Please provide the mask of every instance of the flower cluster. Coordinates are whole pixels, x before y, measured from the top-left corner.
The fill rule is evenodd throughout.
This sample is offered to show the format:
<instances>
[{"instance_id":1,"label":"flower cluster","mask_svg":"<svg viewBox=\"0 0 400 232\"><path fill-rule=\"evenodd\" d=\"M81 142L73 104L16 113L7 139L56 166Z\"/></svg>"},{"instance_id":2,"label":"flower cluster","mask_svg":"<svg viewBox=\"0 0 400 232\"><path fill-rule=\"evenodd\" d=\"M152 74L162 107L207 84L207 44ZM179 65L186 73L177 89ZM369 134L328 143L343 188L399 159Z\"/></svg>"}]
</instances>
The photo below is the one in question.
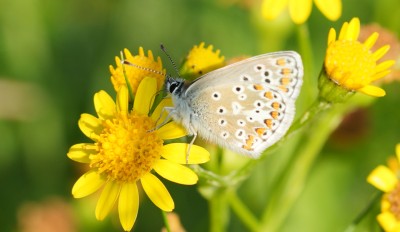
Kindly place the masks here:
<instances>
[{"instance_id":1,"label":"flower cluster","mask_svg":"<svg viewBox=\"0 0 400 232\"><path fill-rule=\"evenodd\" d=\"M174 207L174 201L165 186L155 174L175 183L186 185L194 185L198 180L197 175L184 164L200 164L209 161L209 152L203 148L196 145L191 145L190 154L187 154L189 144L183 143L166 143L166 141L182 137L187 134L183 128L174 122L169 122L163 125L157 124L165 121L167 116L163 108L172 104L170 99L164 99L153 107L156 94L161 87L164 76L144 70L132 67L122 67L121 60L116 58L117 68L110 68L112 75L111 80L118 93L115 102L110 95L104 91L100 91L94 95L94 106L98 116L82 114L78 124L81 131L94 143L82 143L73 145L67 154L70 159L88 165L89 170L78 179L72 189L72 195L76 198L82 198L94 193L101 189L101 193L95 211L96 219L101 220L107 216L116 203L117 204L120 221L125 232L131 230L137 217L139 206L139 183L145 193L156 206L164 211L172 211ZM148 57L144 56L143 49L139 48L139 56L132 56L126 48L125 53L129 61L151 70L162 70L161 61L155 62L150 51ZM133 108L130 108L128 85L125 81L124 74L131 85L134 96Z\"/></svg>"},{"instance_id":2,"label":"flower cluster","mask_svg":"<svg viewBox=\"0 0 400 232\"><path fill-rule=\"evenodd\" d=\"M320 95L323 99L329 102L342 102L355 91L357 91L371 96L380 97L385 96L385 91L379 87L370 84L386 75L390 72L389 68L396 62L393 60L389 60L378 63L378 62L390 48L388 44L373 52L370 49L375 43L379 36L376 32L371 35L362 43L358 40L360 29L360 22L358 18L353 18L349 23L345 22L342 27L338 38L336 38L336 32L333 28L329 31L327 47L324 65L319 81Z\"/></svg>"},{"instance_id":3,"label":"flower cluster","mask_svg":"<svg viewBox=\"0 0 400 232\"><path fill-rule=\"evenodd\" d=\"M400 162L400 143L396 147L396 158L390 158L387 166L380 165L371 172L368 177L367 181L378 189L384 192L381 202L381 213L376 217L379 223L385 231L394 231L392 232L400 231Z\"/></svg>"}]
</instances>

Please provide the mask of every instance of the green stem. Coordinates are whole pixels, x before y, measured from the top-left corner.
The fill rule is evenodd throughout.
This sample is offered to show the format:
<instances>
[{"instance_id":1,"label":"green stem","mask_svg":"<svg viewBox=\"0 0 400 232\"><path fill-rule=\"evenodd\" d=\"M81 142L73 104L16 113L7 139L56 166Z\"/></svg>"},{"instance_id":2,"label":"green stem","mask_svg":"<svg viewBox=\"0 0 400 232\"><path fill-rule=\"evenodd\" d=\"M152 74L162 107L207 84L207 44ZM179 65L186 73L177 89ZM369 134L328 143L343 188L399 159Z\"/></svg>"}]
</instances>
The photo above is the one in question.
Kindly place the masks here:
<instances>
[{"instance_id":1,"label":"green stem","mask_svg":"<svg viewBox=\"0 0 400 232\"><path fill-rule=\"evenodd\" d=\"M122 68L125 81L127 84L127 86L130 98L131 98L132 102L134 102L134 96L131 85L128 78L127 77L126 73L125 64L122 63ZM121 61L124 61L125 60L123 54L122 50L120 53L121 57Z\"/></svg>"},{"instance_id":2,"label":"green stem","mask_svg":"<svg viewBox=\"0 0 400 232\"><path fill-rule=\"evenodd\" d=\"M211 186L220 188L224 188L229 186L226 176L222 176L217 174L212 170L209 170L205 169L198 165L191 165L190 167L199 177L201 179L207 182L207 184Z\"/></svg>"},{"instance_id":3,"label":"green stem","mask_svg":"<svg viewBox=\"0 0 400 232\"><path fill-rule=\"evenodd\" d=\"M304 79L302 88L301 97L302 101L307 104L300 104L307 106L311 102L314 97L317 90L315 87L317 83L315 78L314 71L314 66L312 49L308 26L305 22L297 27L297 36L299 44L300 52L303 61L304 73Z\"/></svg>"},{"instance_id":4,"label":"green stem","mask_svg":"<svg viewBox=\"0 0 400 232\"><path fill-rule=\"evenodd\" d=\"M262 231L279 231L282 224L292 208L294 204L302 192L305 186L306 180L311 168L319 153L332 131L337 127L344 112L349 107L343 107L342 105L333 107L320 116L311 126L302 139L302 142L297 150L298 152L293 154L292 160L288 164L280 178L277 178L278 182L269 202L271 202L266 209L262 217Z\"/></svg>"},{"instance_id":5,"label":"green stem","mask_svg":"<svg viewBox=\"0 0 400 232\"><path fill-rule=\"evenodd\" d=\"M229 186L229 181L224 177L217 174L221 173L221 159L223 151L221 148L218 148L216 154L214 161L210 163L209 167L209 171L204 169L199 166L195 166L195 170L199 175L201 177L206 177L203 179L207 181L206 187L209 193L202 195L208 200L209 204L210 218L210 232L221 232L226 231L229 219L229 207L227 197L227 193Z\"/></svg>"},{"instance_id":6,"label":"green stem","mask_svg":"<svg viewBox=\"0 0 400 232\"><path fill-rule=\"evenodd\" d=\"M161 210L162 214L165 227L167 232L171 232L171 230L168 219L167 214L166 212Z\"/></svg>"},{"instance_id":7,"label":"green stem","mask_svg":"<svg viewBox=\"0 0 400 232\"><path fill-rule=\"evenodd\" d=\"M302 128L306 125L318 114L326 110L331 107L331 104L326 102L319 99L317 99L310 107L300 118L295 121L289 129L286 136L284 137L286 138L291 136Z\"/></svg>"},{"instance_id":8,"label":"green stem","mask_svg":"<svg viewBox=\"0 0 400 232\"><path fill-rule=\"evenodd\" d=\"M228 208L226 192L228 188L232 188L234 186L239 186L242 181L246 179L260 159L258 160L250 160L239 169L230 173L229 175L225 176L218 175L219 171L219 165L216 163L210 167L210 170L206 170L197 165L192 165L191 168L197 173L199 177L207 182L208 187L211 187L213 194L205 198L209 199L210 211L210 220L211 226L210 231L225 231L228 218ZM259 228L259 224L255 218L237 196L236 193L231 193L229 197L229 202L232 208L238 216L249 229L255 231ZM285 138L296 132L305 125L317 114L327 108L327 105L316 101L304 115L293 124L293 129L290 129L288 134ZM276 144L267 151L268 153L274 151L278 146L278 144L283 144L283 140ZM265 153L262 157L266 157Z\"/></svg>"},{"instance_id":9,"label":"green stem","mask_svg":"<svg viewBox=\"0 0 400 232\"><path fill-rule=\"evenodd\" d=\"M219 189L221 190L215 192L213 196L209 199L210 221L210 232L222 232L226 231L229 219L229 210L227 198L226 189Z\"/></svg>"},{"instance_id":10,"label":"green stem","mask_svg":"<svg viewBox=\"0 0 400 232\"><path fill-rule=\"evenodd\" d=\"M354 232L357 226L373 208L376 203L380 200L382 196L382 192L377 192L369 203L366 207L354 220L344 231L347 232Z\"/></svg>"},{"instance_id":11,"label":"green stem","mask_svg":"<svg viewBox=\"0 0 400 232\"><path fill-rule=\"evenodd\" d=\"M242 222L250 231L255 231L253 232L259 231L260 226L258 220L241 200L238 196L236 192L237 191L231 191L228 197L228 200L231 207L233 211Z\"/></svg>"}]
</instances>

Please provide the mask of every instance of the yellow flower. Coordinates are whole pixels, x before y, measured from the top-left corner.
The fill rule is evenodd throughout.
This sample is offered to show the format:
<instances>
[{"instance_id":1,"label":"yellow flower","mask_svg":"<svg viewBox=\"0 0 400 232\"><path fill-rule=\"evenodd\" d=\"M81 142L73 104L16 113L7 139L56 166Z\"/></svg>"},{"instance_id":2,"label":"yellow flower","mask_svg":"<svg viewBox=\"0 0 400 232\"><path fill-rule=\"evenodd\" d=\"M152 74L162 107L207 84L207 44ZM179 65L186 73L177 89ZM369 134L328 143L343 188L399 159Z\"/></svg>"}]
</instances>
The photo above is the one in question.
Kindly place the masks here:
<instances>
[{"instance_id":1,"label":"yellow flower","mask_svg":"<svg viewBox=\"0 0 400 232\"><path fill-rule=\"evenodd\" d=\"M186 135L186 131L174 122L170 122L157 129L156 122L162 122L167 116L163 108L171 105L171 100L163 99L150 116L149 111L152 107L152 100L157 90L156 78L146 77L139 84L133 105L133 109L129 109L128 96L128 89L123 84L117 92L116 102L104 91L97 92L94 97L94 104L98 117L83 113L78 123L81 130L86 136L94 141L93 143L82 143L73 145L67 154L69 158L75 161L88 164L90 169L77 180L72 189L72 195L76 198L81 198L89 195L102 188L101 194L97 203L95 214L98 220L104 219L117 202L120 221L124 230L128 231L132 229L137 216L139 204L139 196L137 184L139 181L144 191L153 203L163 211L172 211L174 207L174 202L165 186L153 172L173 182L186 185L194 185L198 179L197 175L190 169L181 164L186 164L186 154L188 143L172 143L165 145L163 140L178 138ZM209 153L202 147L192 145L188 159L188 164L196 164L203 163L209 160Z\"/></svg>"},{"instance_id":2,"label":"yellow flower","mask_svg":"<svg viewBox=\"0 0 400 232\"><path fill-rule=\"evenodd\" d=\"M293 22L297 24L301 24L305 22L308 18L311 13L312 7L312 0L263 0L262 5L262 16L268 20L272 20L279 16L286 6L288 6L289 12ZM342 8L342 4L341 0L313 0L319 10L330 20L335 21L341 16Z\"/></svg>"},{"instance_id":3,"label":"yellow flower","mask_svg":"<svg viewBox=\"0 0 400 232\"><path fill-rule=\"evenodd\" d=\"M390 232L396 232L400 231L400 179L400 173L398 169L392 169L395 167L399 168L398 164L396 165L391 164L392 160L389 164L391 168L381 165L374 169L367 178L368 182L380 190L384 192L381 202L381 213L376 217L379 223L384 230ZM400 159L400 144L397 144L396 148L397 164Z\"/></svg>"},{"instance_id":4,"label":"yellow flower","mask_svg":"<svg viewBox=\"0 0 400 232\"><path fill-rule=\"evenodd\" d=\"M144 77L154 77L157 81L157 90L161 90L165 80L165 75L166 71L162 67L162 63L160 57L157 57L157 61L155 61L151 50L148 51L148 55L146 56L142 47L140 47L138 55L133 56L128 49L124 49L125 56L125 60L131 63L149 70L154 70L153 72L137 68L132 66L126 65L122 66L120 57L115 56L116 68L111 65L109 67L111 74L111 81L113 85L115 90L118 91L121 86L126 86L126 82L125 77L127 78L134 94L136 93L139 84ZM162 75L157 73L165 73ZM124 68L125 69L125 76L124 74Z\"/></svg>"},{"instance_id":5,"label":"yellow flower","mask_svg":"<svg viewBox=\"0 0 400 232\"><path fill-rule=\"evenodd\" d=\"M188 79L193 79L204 74L221 67L224 66L224 56L220 56L220 50L213 51L213 45L209 45L206 49L205 47L205 43L201 42L198 46L194 46L191 50L187 56L185 61L181 68L180 72L182 76Z\"/></svg>"},{"instance_id":6,"label":"yellow flower","mask_svg":"<svg viewBox=\"0 0 400 232\"><path fill-rule=\"evenodd\" d=\"M373 52L370 49L375 43L378 37L378 33L374 33L367 38L365 42L361 43L358 39L360 30L360 22L358 18L354 18L349 22L351 23L345 22L342 27L338 38L336 38L336 33L335 29L331 28L328 37L328 45L325 58L323 74L335 84L335 86L340 86L344 92L350 92L357 91L371 96L380 97L385 95L385 91L377 86L370 85L370 83L385 76L390 72L389 68L394 64L394 60L388 60L377 64L378 60L389 50L390 46L386 45ZM320 85L320 90L323 92L327 90L321 90L321 82ZM327 96L322 97L329 98Z\"/></svg>"}]
</instances>

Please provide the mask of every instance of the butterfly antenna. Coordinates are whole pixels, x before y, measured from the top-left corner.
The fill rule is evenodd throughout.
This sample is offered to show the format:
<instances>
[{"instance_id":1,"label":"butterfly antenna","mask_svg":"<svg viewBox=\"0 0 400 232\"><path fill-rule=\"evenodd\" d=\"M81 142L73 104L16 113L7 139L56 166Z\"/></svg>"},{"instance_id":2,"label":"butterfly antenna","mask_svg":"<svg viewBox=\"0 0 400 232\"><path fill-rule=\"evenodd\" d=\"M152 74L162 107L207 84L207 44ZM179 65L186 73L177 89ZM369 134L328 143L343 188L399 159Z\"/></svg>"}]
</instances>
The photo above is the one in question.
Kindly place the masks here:
<instances>
[{"instance_id":1,"label":"butterfly antenna","mask_svg":"<svg viewBox=\"0 0 400 232\"><path fill-rule=\"evenodd\" d=\"M161 75L166 75L166 74L160 71L152 69L138 65L130 62L123 57L123 54L121 50L121 64L129 65L130 66L146 71Z\"/></svg>"},{"instance_id":2,"label":"butterfly antenna","mask_svg":"<svg viewBox=\"0 0 400 232\"><path fill-rule=\"evenodd\" d=\"M141 66L130 62L126 60L122 60L121 63L127 65L137 68L142 70L151 72L157 74L162 75L166 75L166 74L160 71L144 67Z\"/></svg>"},{"instance_id":3,"label":"butterfly antenna","mask_svg":"<svg viewBox=\"0 0 400 232\"><path fill-rule=\"evenodd\" d=\"M179 71L176 65L176 64L168 53L164 45L162 44L161 43L160 47L162 51L163 51L170 61L173 66L174 69L178 76L180 76L179 73Z\"/></svg>"}]
</instances>

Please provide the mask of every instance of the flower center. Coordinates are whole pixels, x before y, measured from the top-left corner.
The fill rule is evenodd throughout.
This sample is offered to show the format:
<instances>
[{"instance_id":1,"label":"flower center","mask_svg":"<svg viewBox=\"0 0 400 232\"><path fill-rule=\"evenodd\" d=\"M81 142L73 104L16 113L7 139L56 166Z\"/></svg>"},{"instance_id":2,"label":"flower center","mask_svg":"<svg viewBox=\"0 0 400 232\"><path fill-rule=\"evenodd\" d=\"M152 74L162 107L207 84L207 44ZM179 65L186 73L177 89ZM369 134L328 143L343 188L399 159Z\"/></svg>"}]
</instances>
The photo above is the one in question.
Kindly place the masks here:
<instances>
[{"instance_id":1,"label":"flower center","mask_svg":"<svg viewBox=\"0 0 400 232\"><path fill-rule=\"evenodd\" d=\"M138 115L133 111L128 116L121 114L110 120L103 120L103 129L97 144L99 148L99 153L92 158L90 166L98 169L99 172L106 175L108 179L120 182L132 182L138 180L145 174L151 171L155 162L159 159L163 143L163 140L158 137L156 131L151 131L154 127L154 123L149 117Z\"/></svg>"},{"instance_id":2,"label":"flower center","mask_svg":"<svg viewBox=\"0 0 400 232\"><path fill-rule=\"evenodd\" d=\"M355 90L363 87L371 82L370 78L374 73L376 63L369 49L358 41L348 40L338 40L329 44L326 55L325 64L326 71L329 77L338 84L348 89Z\"/></svg>"},{"instance_id":3,"label":"flower center","mask_svg":"<svg viewBox=\"0 0 400 232\"><path fill-rule=\"evenodd\" d=\"M400 183L398 183L394 189L389 194L388 192L387 198L390 203L390 210L397 219L400 219Z\"/></svg>"}]
</instances>

